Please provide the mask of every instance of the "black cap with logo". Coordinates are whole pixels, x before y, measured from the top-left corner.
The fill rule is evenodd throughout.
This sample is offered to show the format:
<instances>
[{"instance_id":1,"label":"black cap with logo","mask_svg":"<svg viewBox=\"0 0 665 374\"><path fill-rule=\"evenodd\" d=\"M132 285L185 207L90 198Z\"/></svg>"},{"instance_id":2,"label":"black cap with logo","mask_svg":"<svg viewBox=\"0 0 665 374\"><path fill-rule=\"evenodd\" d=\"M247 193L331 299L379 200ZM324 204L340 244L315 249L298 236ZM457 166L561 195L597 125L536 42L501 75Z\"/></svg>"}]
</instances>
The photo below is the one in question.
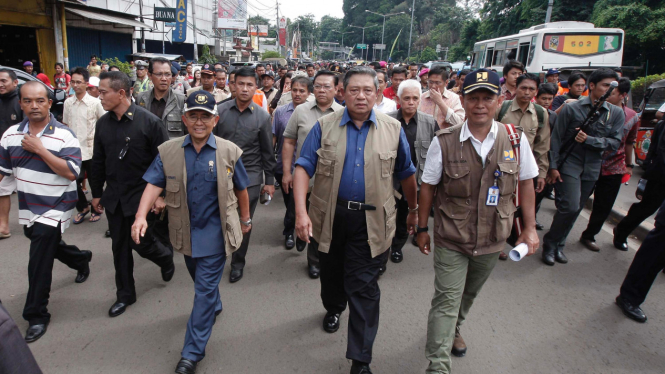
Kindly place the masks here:
<instances>
[{"instance_id":1,"label":"black cap with logo","mask_svg":"<svg viewBox=\"0 0 665 374\"><path fill-rule=\"evenodd\" d=\"M485 89L499 95L501 91L500 86L500 79L497 73L487 69L480 69L470 73L465 77L462 88L463 94L468 94L478 89Z\"/></svg>"},{"instance_id":2,"label":"black cap with logo","mask_svg":"<svg viewBox=\"0 0 665 374\"><path fill-rule=\"evenodd\" d=\"M212 114L216 114L217 109L216 106L216 102L214 96L209 92L204 90L200 90L191 93L186 99L184 109L184 113L193 110L203 110Z\"/></svg>"}]
</instances>

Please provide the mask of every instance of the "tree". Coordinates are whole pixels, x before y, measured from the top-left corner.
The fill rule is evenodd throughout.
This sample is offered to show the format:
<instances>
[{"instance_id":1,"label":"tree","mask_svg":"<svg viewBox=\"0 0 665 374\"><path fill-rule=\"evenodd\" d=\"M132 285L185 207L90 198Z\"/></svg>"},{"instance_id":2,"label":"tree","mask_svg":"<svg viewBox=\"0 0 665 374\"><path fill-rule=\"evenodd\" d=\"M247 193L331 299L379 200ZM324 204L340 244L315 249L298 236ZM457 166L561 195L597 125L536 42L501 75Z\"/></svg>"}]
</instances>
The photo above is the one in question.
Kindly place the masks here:
<instances>
[{"instance_id":1,"label":"tree","mask_svg":"<svg viewBox=\"0 0 665 374\"><path fill-rule=\"evenodd\" d=\"M438 60L439 58L436 52L433 48L429 47L425 47L421 53L419 59L421 63L424 63L435 60Z\"/></svg>"},{"instance_id":2,"label":"tree","mask_svg":"<svg viewBox=\"0 0 665 374\"><path fill-rule=\"evenodd\" d=\"M262 56L263 59L270 58L284 58L279 52L273 51L266 51Z\"/></svg>"},{"instance_id":3,"label":"tree","mask_svg":"<svg viewBox=\"0 0 665 374\"><path fill-rule=\"evenodd\" d=\"M217 59L210 53L210 49L208 45L204 45L202 49L202 53L199 59L198 58L198 63L203 64L213 64L217 62Z\"/></svg>"}]
</instances>

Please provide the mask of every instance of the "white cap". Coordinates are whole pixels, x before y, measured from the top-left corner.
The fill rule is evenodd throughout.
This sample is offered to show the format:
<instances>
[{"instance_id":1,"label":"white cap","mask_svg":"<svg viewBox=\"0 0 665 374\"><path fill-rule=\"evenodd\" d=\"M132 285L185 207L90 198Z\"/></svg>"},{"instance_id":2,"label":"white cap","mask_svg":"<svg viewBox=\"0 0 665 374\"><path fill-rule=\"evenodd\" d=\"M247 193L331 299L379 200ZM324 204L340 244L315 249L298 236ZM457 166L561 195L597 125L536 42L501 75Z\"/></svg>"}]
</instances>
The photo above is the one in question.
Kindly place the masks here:
<instances>
[{"instance_id":1,"label":"white cap","mask_svg":"<svg viewBox=\"0 0 665 374\"><path fill-rule=\"evenodd\" d=\"M89 78L88 86L91 87L99 87L100 80L99 77L94 77L94 76Z\"/></svg>"}]
</instances>

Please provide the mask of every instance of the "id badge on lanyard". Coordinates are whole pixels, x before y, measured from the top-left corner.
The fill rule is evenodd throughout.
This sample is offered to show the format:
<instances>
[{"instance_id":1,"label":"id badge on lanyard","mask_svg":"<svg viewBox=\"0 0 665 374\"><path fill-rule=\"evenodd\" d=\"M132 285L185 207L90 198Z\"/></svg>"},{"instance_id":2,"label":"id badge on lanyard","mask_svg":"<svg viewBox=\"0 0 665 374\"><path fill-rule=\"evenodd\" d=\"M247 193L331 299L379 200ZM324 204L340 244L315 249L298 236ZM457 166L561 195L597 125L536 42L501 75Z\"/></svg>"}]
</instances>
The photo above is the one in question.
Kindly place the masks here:
<instances>
[{"instance_id":1,"label":"id badge on lanyard","mask_svg":"<svg viewBox=\"0 0 665 374\"><path fill-rule=\"evenodd\" d=\"M488 188L488 192L486 201L486 205L489 206L498 206L500 191L498 187L498 179L501 175L501 172L498 170L496 170L493 175L494 175L494 184Z\"/></svg>"}]
</instances>

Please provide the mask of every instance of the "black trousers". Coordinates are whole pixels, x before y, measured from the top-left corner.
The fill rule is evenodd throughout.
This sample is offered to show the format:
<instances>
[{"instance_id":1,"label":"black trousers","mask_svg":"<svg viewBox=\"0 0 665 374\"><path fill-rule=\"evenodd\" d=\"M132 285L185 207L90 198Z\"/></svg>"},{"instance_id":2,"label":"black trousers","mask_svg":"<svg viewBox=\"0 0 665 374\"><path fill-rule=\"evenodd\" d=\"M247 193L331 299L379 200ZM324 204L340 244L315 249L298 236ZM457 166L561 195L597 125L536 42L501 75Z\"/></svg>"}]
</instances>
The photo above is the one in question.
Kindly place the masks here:
<instances>
[{"instance_id":1,"label":"black trousers","mask_svg":"<svg viewBox=\"0 0 665 374\"><path fill-rule=\"evenodd\" d=\"M286 210L284 218L284 225L283 236L293 235L295 230L295 207L291 190L289 193L285 193L282 181L283 177L283 174L275 174L275 179L279 184L281 189Z\"/></svg>"},{"instance_id":2,"label":"black trousers","mask_svg":"<svg viewBox=\"0 0 665 374\"><path fill-rule=\"evenodd\" d=\"M250 238L254 228L247 233L243 235L243 239L241 245L239 249L233 253L232 257L231 270L240 270L244 269L249 243ZM249 196L250 213L250 217L252 220L260 197L261 185L247 187L247 191Z\"/></svg>"},{"instance_id":3,"label":"black trousers","mask_svg":"<svg viewBox=\"0 0 665 374\"><path fill-rule=\"evenodd\" d=\"M636 254L620 289L620 293L623 298L633 305L637 306L643 303L653 283L657 276L665 267L665 231L665 201L661 206L655 220L655 227L645 238Z\"/></svg>"},{"instance_id":4,"label":"black trousers","mask_svg":"<svg viewBox=\"0 0 665 374\"><path fill-rule=\"evenodd\" d=\"M43 374L40 369L16 324L0 302L0 373L16 374L20 373L33 374Z\"/></svg>"},{"instance_id":5,"label":"black trousers","mask_svg":"<svg viewBox=\"0 0 665 374\"><path fill-rule=\"evenodd\" d=\"M30 241L29 262L28 267L29 287L23 312L23 317L30 325L45 324L49 322L51 316L48 312L47 307L49 299L52 280L52 271L55 258L72 269L79 271L84 270L88 262L88 256L75 246L66 244L62 239L60 224L56 227L36 222L30 227L24 226L24 234Z\"/></svg>"},{"instance_id":6,"label":"black trousers","mask_svg":"<svg viewBox=\"0 0 665 374\"><path fill-rule=\"evenodd\" d=\"M554 185L552 184L546 184L545 188L540 193L536 193L535 200L535 211L537 214L541 206L542 201L545 197L549 196L554 189ZM533 180L537 181L537 178ZM537 182L533 183L537 184Z\"/></svg>"},{"instance_id":7,"label":"black trousers","mask_svg":"<svg viewBox=\"0 0 665 374\"><path fill-rule=\"evenodd\" d=\"M92 160L87 160L82 162L78 179L77 180L77 186L78 200L76 206L77 211L81 212L87 208L89 204L86 196L82 189L83 184L87 174L88 178L91 174L91 170Z\"/></svg>"},{"instance_id":8,"label":"black trousers","mask_svg":"<svg viewBox=\"0 0 665 374\"><path fill-rule=\"evenodd\" d=\"M392 241L392 244L388 252L395 251L401 251L403 247L408 240L409 234L408 235L407 223L406 223L409 211L408 202L404 195L399 199L395 198L396 202L397 209L396 222L396 230L395 235ZM389 256L385 256L383 265L386 266L388 261Z\"/></svg>"},{"instance_id":9,"label":"black trousers","mask_svg":"<svg viewBox=\"0 0 665 374\"><path fill-rule=\"evenodd\" d=\"M626 216L620 221L615 230L615 239L622 242L626 240L629 234L637 228L641 223L655 212L665 200L665 183L656 180L652 180L647 182L642 200L640 202L632 204Z\"/></svg>"},{"instance_id":10,"label":"black trousers","mask_svg":"<svg viewBox=\"0 0 665 374\"><path fill-rule=\"evenodd\" d=\"M321 296L324 307L330 313L342 313L346 308L347 302L349 306L349 317L347 351L346 358L371 363L373 345L378 329L379 317L380 290L378 285L379 269L384 260L389 255L387 251L373 259L368 241L367 225L364 211L351 211L338 203L334 219L332 238L329 253L320 253L320 270Z\"/></svg>"},{"instance_id":11,"label":"black trousers","mask_svg":"<svg viewBox=\"0 0 665 374\"><path fill-rule=\"evenodd\" d=\"M113 257L114 261L117 301L127 304L133 304L136 300L136 293L133 272L134 263L133 258L132 249L136 251L140 256L153 262L161 268L170 267L173 263L173 254L172 250L157 239L153 229L156 221L160 218L153 213L149 213L147 219L149 227L140 244L136 244L131 237L131 227L135 220L134 216L125 217L122 211L122 207L119 203L114 212L107 210L107 216L111 233Z\"/></svg>"},{"instance_id":12,"label":"black trousers","mask_svg":"<svg viewBox=\"0 0 665 374\"><path fill-rule=\"evenodd\" d=\"M621 181L624 175L618 174L616 175L600 176L596 183L594 191L594 198L592 210L587 228L582 234L582 239L595 240L595 236L601 231L603 224L610 214L618 194L621 187Z\"/></svg>"}]
</instances>

